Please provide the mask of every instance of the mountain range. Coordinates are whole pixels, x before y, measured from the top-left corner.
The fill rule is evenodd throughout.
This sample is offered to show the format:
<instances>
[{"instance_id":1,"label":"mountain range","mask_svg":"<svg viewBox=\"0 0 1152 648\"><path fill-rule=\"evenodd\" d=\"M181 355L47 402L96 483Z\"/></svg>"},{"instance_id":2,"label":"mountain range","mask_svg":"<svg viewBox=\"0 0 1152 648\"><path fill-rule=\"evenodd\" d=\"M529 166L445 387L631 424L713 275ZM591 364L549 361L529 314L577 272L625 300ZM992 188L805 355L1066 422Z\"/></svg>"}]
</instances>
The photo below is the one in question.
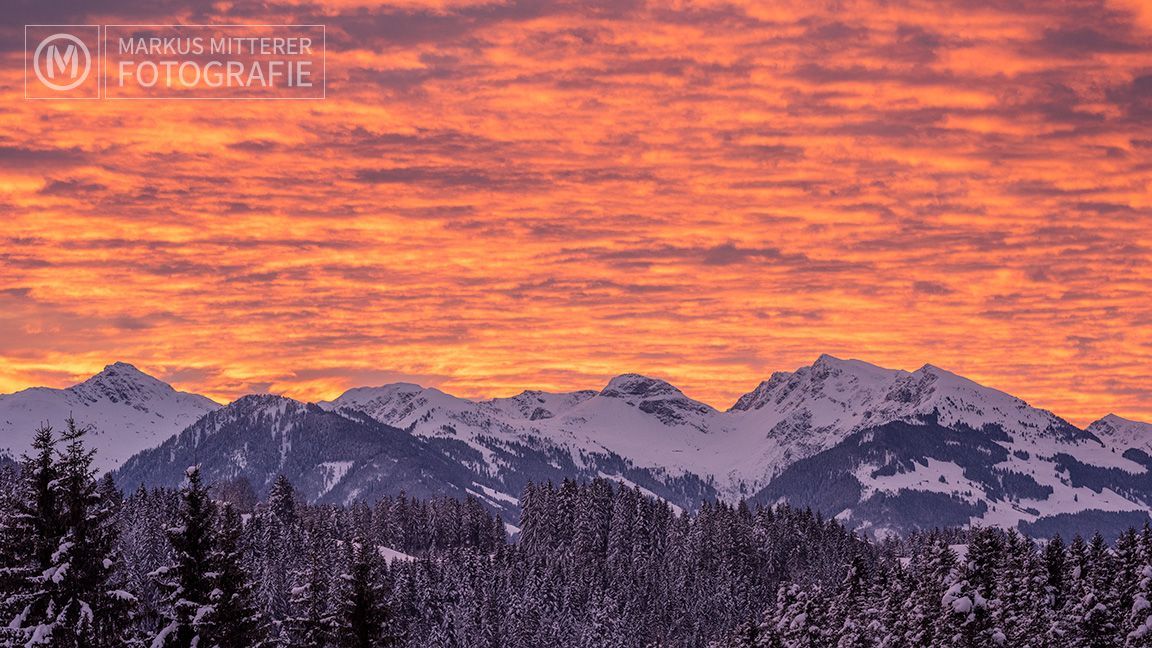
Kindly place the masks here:
<instances>
[{"instance_id":1,"label":"mountain range","mask_svg":"<svg viewBox=\"0 0 1152 648\"><path fill-rule=\"evenodd\" d=\"M878 535L930 527L978 524L1017 527L1036 536L1143 524L1152 500L1152 425L1109 415L1083 429L1022 400L931 365L909 372L824 355L794 372L777 372L724 411L692 399L666 381L634 374L617 376L601 389L559 393L527 391L512 397L476 401L408 383L350 389L332 402L304 403L280 396L248 395L224 407L204 397L180 392L124 363L116 363L79 385L63 390L36 388L0 397L0 444L18 454L40 420L57 424L69 415L96 428L101 469L113 470L121 486L176 485L190 463L199 463L210 480L246 479L261 493L278 473L286 474L311 501L346 502L401 490L418 496L471 494L512 522L519 516L518 494L529 481L608 477L687 510L707 499L781 501L810 506L859 530Z\"/></svg>"}]
</instances>

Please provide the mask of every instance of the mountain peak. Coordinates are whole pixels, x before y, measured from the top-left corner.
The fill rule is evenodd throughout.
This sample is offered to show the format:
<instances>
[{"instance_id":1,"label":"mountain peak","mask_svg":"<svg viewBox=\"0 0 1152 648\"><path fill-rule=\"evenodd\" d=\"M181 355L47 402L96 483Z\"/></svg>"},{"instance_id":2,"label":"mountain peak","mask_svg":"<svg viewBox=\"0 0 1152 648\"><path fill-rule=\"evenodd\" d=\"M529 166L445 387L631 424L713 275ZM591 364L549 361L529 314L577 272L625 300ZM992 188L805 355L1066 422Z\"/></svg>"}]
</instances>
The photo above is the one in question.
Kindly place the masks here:
<instances>
[{"instance_id":1,"label":"mountain peak","mask_svg":"<svg viewBox=\"0 0 1152 648\"><path fill-rule=\"evenodd\" d=\"M1105 423L1120 424L1150 425L1149 424L1120 416L1114 413L1109 413L1099 419L1096 423L1107 422Z\"/></svg>"},{"instance_id":2,"label":"mountain peak","mask_svg":"<svg viewBox=\"0 0 1152 648\"><path fill-rule=\"evenodd\" d=\"M622 398L632 396L646 398L662 396L684 396L680 390L666 381L633 373L625 373L612 378L600 393L601 396Z\"/></svg>"},{"instance_id":3,"label":"mountain peak","mask_svg":"<svg viewBox=\"0 0 1152 648\"><path fill-rule=\"evenodd\" d=\"M129 370L139 372L139 370L133 364L121 361L115 361L104 367L103 371L118 370Z\"/></svg>"},{"instance_id":4,"label":"mountain peak","mask_svg":"<svg viewBox=\"0 0 1152 648\"><path fill-rule=\"evenodd\" d=\"M176 391L167 383L141 371L131 364L122 362L114 362L83 382L68 389L86 402L95 402L101 400L107 400L114 403L134 403L158 396L165 396Z\"/></svg>"},{"instance_id":5,"label":"mountain peak","mask_svg":"<svg viewBox=\"0 0 1152 648\"><path fill-rule=\"evenodd\" d=\"M1111 413L1088 425L1087 431L1095 435L1107 444L1124 449L1133 448L1152 450L1152 424L1128 419Z\"/></svg>"},{"instance_id":6,"label":"mountain peak","mask_svg":"<svg viewBox=\"0 0 1152 648\"><path fill-rule=\"evenodd\" d=\"M89 378L86 382L102 378L114 378L149 381L162 382L158 379L145 373L132 364L120 361L117 361L105 366L101 371Z\"/></svg>"},{"instance_id":7,"label":"mountain peak","mask_svg":"<svg viewBox=\"0 0 1152 648\"><path fill-rule=\"evenodd\" d=\"M129 362L113 362L85 380L65 389L34 388L0 398L0 446L6 446L14 455L26 448L30 430L43 421L59 427L70 416L82 425L91 426L93 443L99 447L94 464L100 470L110 469L142 449L155 446L166 437L183 429L203 415L219 408L219 404L204 396L178 391L165 382L143 372Z\"/></svg>"},{"instance_id":8,"label":"mountain peak","mask_svg":"<svg viewBox=\"0 0 1152 648\"><path fill-rule=\"evenodd\" d=\"M244 395L228 404L225 409L232 411L252 412L258 410L264 411L275 410L281 411L291 406L304 406L302 402L283 395L261 393Z\"/></svg>"}]
</instances>

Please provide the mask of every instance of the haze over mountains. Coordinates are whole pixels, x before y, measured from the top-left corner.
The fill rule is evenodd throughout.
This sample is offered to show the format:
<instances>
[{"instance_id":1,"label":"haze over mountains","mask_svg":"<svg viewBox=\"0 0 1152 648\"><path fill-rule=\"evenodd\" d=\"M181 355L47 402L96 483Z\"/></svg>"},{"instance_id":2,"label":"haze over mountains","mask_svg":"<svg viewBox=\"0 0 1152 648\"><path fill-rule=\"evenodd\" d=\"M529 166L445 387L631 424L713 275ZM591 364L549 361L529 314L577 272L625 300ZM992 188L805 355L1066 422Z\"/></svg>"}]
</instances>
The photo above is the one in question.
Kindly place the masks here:
<instances>
[{"instance_id":1,"label":"haze over mountains","mask_svg":"<svg viewBox=\"0 0 1152 648\"><path fill-rule=\"evenodd\" d=\"M605 476L622 480L685 509L709 498L787 500L837 516L852 527L877 533L972 523L1016 526L1035 534L1142 523L1152 500L1152 426L1108 415L1083 430L1024 401L928 364L912 373L826 356L796 371L775 373L725 412L694 400L667 382L634 374L619 375L601 389L556 394L528 390L514 397L475 401L406 383L352 389L330 402L307 404L277 396L246 396L223 408L204 397L183 393L120 362L68 390L31 389L0 398L0 444L19 451L41 419L57 424L70 413L102 430L97 439L101 468L115 468L121 485L176 485L188 463L201 463L209 481L245 477L261 492L278 472L288 475L310 500L345 502L403 490L417 495L474 495L513 522L518 511L518 494L528 481Z\"/></svg>"}]
</instances>

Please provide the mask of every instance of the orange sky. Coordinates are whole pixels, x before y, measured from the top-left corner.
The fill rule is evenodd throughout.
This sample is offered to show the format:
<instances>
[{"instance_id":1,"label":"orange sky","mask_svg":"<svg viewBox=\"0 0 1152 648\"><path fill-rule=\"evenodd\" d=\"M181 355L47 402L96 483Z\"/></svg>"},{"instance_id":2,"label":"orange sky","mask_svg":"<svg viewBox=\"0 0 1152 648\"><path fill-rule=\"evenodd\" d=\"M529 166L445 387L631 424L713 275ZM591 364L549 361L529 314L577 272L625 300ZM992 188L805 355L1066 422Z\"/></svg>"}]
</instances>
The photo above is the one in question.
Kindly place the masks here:
<instances>
[{"instance_id":1,"label":"orange sky","mask_svg":"<svg viewBox=\"0 0 1152 648\"><path fill-rule=\"evenodd\" d=\"M598 388L613 374L634 371L666 378L692 396L724 408L774 371L809 364L822 352L912 370L930 361L1083 423L1109 412L1152 421L1152 10L1140 2L784 2L607 1L273 2L20 0L6 5L0 55L0 391L71 384L114 360L129 361L179 387L225 400L257 389L311 399L334 396L351 386L409 380L466 396L508 395L525 388ZM318 102L64 102L23 100L23 24L324 23L328 32L328 100Z\"/></svg>"}]
</instances>

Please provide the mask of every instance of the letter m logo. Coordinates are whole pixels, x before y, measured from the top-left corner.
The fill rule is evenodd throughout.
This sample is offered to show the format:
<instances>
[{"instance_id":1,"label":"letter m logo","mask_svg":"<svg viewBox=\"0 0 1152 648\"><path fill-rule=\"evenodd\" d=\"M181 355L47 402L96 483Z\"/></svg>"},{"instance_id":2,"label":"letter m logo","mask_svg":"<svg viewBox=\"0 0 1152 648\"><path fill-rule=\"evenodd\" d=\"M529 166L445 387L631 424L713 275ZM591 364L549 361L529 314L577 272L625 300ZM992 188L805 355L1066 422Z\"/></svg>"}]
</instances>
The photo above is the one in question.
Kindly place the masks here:
<instances>
[{"instance_id":1,"label":"letter m logo","mask_svg":"<svg viewBox=\"0 0 1152 648\"><path fill-rule=\"evenodd\" d=\"M65 71L70 63L71 71L65 73L68 78L75 78L79 72L79 54L76 46L72 44L68 44L62 54L59 46L53 44L48 47L47 56L46 74L50 78L55 78L57 70Z\"/></svg>"}]
</instances>

